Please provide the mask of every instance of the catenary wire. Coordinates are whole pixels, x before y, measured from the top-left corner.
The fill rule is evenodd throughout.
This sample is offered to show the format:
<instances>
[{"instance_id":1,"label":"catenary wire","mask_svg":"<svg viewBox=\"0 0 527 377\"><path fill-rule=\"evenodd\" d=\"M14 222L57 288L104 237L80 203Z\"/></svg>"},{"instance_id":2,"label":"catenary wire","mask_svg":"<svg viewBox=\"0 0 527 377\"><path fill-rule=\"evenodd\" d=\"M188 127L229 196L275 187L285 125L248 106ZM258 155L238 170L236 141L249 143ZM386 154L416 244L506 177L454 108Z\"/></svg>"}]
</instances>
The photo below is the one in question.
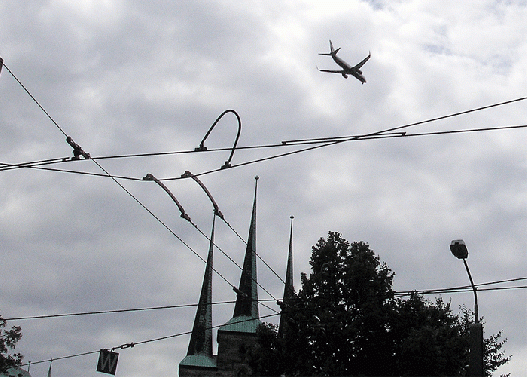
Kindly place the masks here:
<instances>
[{"instance_id":1,"label":"catenary wire","mask_svg":"<svg viewBox=\"0 0 527 377\"><path fill-rule=\"evenodd\" d=\"M145 344L191 334L193 332L191 331L184 332L175 334L146 340L139 342L122 343L122 345L111 348L113 349L120 349L131 348L136 345ZM193 304L191 305L169 306L135 309L124 309L111 311L93 312L74 313L62 315L61 316L83 315L87 315L109 313L119 313L129 311L131 311L165 309L173 307L194 306L198 304ZM99 350L95 351L90 351L66 356L48 359L30 363L34 365L51 361L62 360L99 353ZM504 290L511 289L525 289L527 286L518 286L514 287L498 287L481 289L478 291ZM527 278L513 278L515 279L510 279L484 283L475 286L483 286L513 281L526 280ZM409 292L404 295L410 295L412 292L420 294L429 294L434 290L427 290L425 291L411 291L395 292L398 293ZM260 317L263 319L279 315L279 313L274 313ZM464 286L462 287L443 289L444 292L451 292L455 289L466 287L468 286ZM53 316L35 316L34 318L49 318ZM216 325L211 327L211 329L220 327L223 325ZM252 319L239 320L241 322L254 320ZM229 302L220 302L224 304ZM21 320L25 318L17 318ZM28 363L22 366L29 365Z\"/></svg>"},{"instance_id":2,"label":"catenary wire","mask_svg":"<svg viewBox=\"0 0 527 377\"><path fill-rule=\"evenodd\" d=\"M232 165L231 168L240 167L288 156L331 146L350 141L395 138L420 136L439 135L475 132L481 132L494 130L527 128L527 124L523 125L518 125L495 127L489 127L470 129L458 130L440 131L420 133L409 134L405 132L401 133L381 135L371 135L367 137L354 137L346 139L342 139L321 143L310 143L315 145L308 147L270 156L244 162ZM214 169L194 175L200 176L218 172L224 169ZM180 177L168 177L166 178L161 178L159 179L169 181L183 179Z\"/></svg>"},{"instance_id":3,"label":"catenary wire","mask_svg":"<svg viewBox=\"0 0 527 377\"><path fill-rule=\"evenodd\" d=\"M331 145L337 144L344 141L381 137L383 138L394 136L386 133L412 126L456 116L520 101L527 99L527 97L523 97L491 105L430 119L414 123L382 130L371 134L366 134L361 137L354 136L343 139L317 139L324 144L313 147L303 149L246 162L235 166L244 166L253 163L260 162L301 152ZM130 177L120 177L111 175L96 161L93 162L105 173L101 175L112 178L124 191L153 216L202 260L204 259L193 250L154 214L121 184L116 180L117 178L130 179ZM38 101L8 67L4 65L7 70L37 105L46 115L64 136L66 136L70 145L77 146ZM475 130L455 130L453 131L444 131L410 135L405 132L397 136L418 136L426 135L467 132ZM281 143L287 145L296 142L304 142L301 140L291 140ZM90 174L86 172L71 171L69 172L80 174ZM89 160L89 155L87 155L81 150L84 157ZM486 131L497 128L486 128L479 131ZM237 139L235 144L232 149L231 158L236 146ZM223 276L216 271L222 278L234 288ZM215 123L226 113L225 111L216 121ZM220 170L226 167L232 167L225 164ZM333 140L330 144L325 142L329 140ZM524 126L516 126L515 128L526 127ZM51 163L48 159L45 163ZM5 167L9 164L1 164ZM317 142L315 139L310 142ZM237 138L239 137L239 129Z\"/></svg>"},{"instance_id":4,"label":"catenary wire","mask_svg":"<svg viewBox=\"0 0 527 377\"><path fill-rule=\"evenodd\" d=\"M46 115L63 135L65 136L68 143L74 150L74 159L78 159L80 153L85 159L89 159L105 174L101 174L110 178L141 207L153 217L168 231L194 254L205 263L206 263L205 259L180 237L164 222L151 210L119 182L116 176L112 176L98 161L91 159L90 155L84 152L80 146L74 142L72 138L68 135L66 133L50 115L30 92L8 67L4 65L7 70L30 97ZM216 269L212 266L212 270L237 292L237 288L224 276ZM50 168L40 168L43 169L52 169ZM276 311L276 310L269 308L270 309Z\"/></svg>"},{"instance_id":5,"label":"catenary wire","mask_svg":"<svg viewBox=\"0 0 527 377\"><path fill-rule=\"evenodd\" d=\"M6 65L6 69L30 97L46 115L64 136L66 136L68 144L74 148L75 159L78 159L80 153L85 159L91 159L90 155L84 152L80 146L76 144L73 140L51 116L38 101ZM229 157L221 169L231 167L230 163L237 145L241 132L241 119L237 112L233 110L225 110L214 122L201 142L199 150L205 150L204 142L210 134L213 129L225 114L232 113L236 116L238 123L238 131ZM115 175L112 180L116 183L130 196L148 212L160 221L160 219L156 216L134 196L121 184L116 179ZM265 262L261 256L257 254L258 258L283 282L280 276ZM93 161L98 168L104 172L106 176L110 176L109 174L97 161ZM236 266L240 267L236 262L221 249L218 248L221 252L231 260ZM235 289L235 288L226 278L213 268L214 271ZM274 299L276 298L267 290L257 282L258 285L269 295ZM188 218L191 224L207 238L207 236ZM226 221L220 211L220 219L221 217L232 230L234 228ZM212 198L206 187L205 192ZM201 182L196 178L199 184ZM167 226L161 222L167 229ZM200 255L196 253L191 249L196 255ZM49 164L49 160L45 162ZM171 231L171 233L175 235L175 233ZM215 204L214 200L212 199L213 203ZM200 185L204 188L203 184ZM177 238L182 241L178 236Z\"/></svg>"},{"instance_id":6,"label":"catenary wire","mask_svg":"<svg viewBox=\"0 0 527 377\"><path fill-rule=\"evenodd\" d=\"M112 349L121 349L132 348L136 345L148 344L155 342L174 338L186 335L190 335L193 331L188 331L179 333L141 341L135 342L124 343L119 346L112 347ZM70 355L33 362L29 362L20 366L35 365L45 363L52 361L66 360L67 359L99 353L100 349L95 351L89 351ZM261 317L261 319L265 319L279 315L280 314L273 313ZM239 323L251 321L255 319L241 319L237 321L230 323ZM223 326L223 325L215 325L210 327L210 329L214 329Z\"/></svg>"},{"instance_id":7,"label":"catenary wire","mask_svg":"<svg viewBox=\"0 0 527 377\"><path fill-rule=\"evenodd\" d=\"M138 157L147 157L189 153L196 153L216 151L232 151L229 159L220 170L230 166L230 160L235 150L251 149L272 148L296 145L299 144L313 144L324 143L331 141L366 139L370 139L381 135L394 137L399 136L405 136L406 132L392 132L414 126L419 125L471 113L501 106L525 100L527 96L514 99L450 114L425 120L385 129L370 133L355 135L323 137L319 138L297 139L288 140L273 144L237 147L237 143L238 135L233 147L225 148L207 149L203 144L206 138L214 126L222 116L229 112L233 112L239 119L239 115L233 110L226 110L217 119L202 141L199 147L192 150L130 154L94 157L94 159L108 159ZM66 157L29 162L18 164L11 164L1 163L0 171L12 169L16 168L29 167L28 165L44 165L71 161L71 158ZM65 132L56 123L22 84L17 78L13 75L17 81L59 129L66 136ZM503 127L491 127L483 129L473 129L476 130L485 131L497 129L501 129ZM461 131L443 131L446 133L453 133ZM419 134L407 135L410 136L423 136ZM241 124L237 132L240 132ZM505 128L512 128L506 126ZM469 132L468 130L462 132Z\"/></svg>"},{"instance_id":8,"label":"catenary wire","mask_svg":"<svg viewBox=\"0 0 527 377\"><path fill-rule=\"evenodd\" d=\"M98 163L95 160L94 163L104 172L104 176L107 176L111 178L131 197L148 212L162 224L177 238L182 242L201 259L203 260L203 258L193 250L141 202L122 185L116 180L117 176L112 176ZM46 115L64 136L69 137L65 132L22 83L5 64L6 69L39 107ZM480 108L437 118L430 120L380 131L370 135L366 135L365 137L380 135L396 130L432 121L468 113L474 111L481 110L490 107L482 107ZM299 151L294 151L285 154L273 156L263 159L255 160L258 162L301 152ZM153 339L137 343L129 343L132 344L144 344L159 340L165 339L177 336L177 335ZM525 99L523 98L491 106L492 107ZM323 144L319 147L336 144L342 142L339 140L335 140L332 144ZM68 356L64 357L51 359L52 360L57 360L70 358L75 356ZM89 352L76 355L76 356L87 355L95 352ZM316 148L307 148L301 151L311 150ZM235 147L232 148L231 159L234 152ZM239 164L236 166L243 166L249 163L245 163L243 164ZM220 275L226 282L230 284L221 274ZM444 134L442 133L427 133L430 134ZM408 135L402 134L399 136L406 136ZM454 133L452 132L443 132L446 133ZM460 133L464 131L456 131ZM291 141L285 143L289 144ZM38 364L39 362L33 363Z\"/></svg>"},{"instance_id":9,"label":"catenary wire","mask_svg":"<svg viewBox=\"0 0 527 377\"><path fill-rule=\"evenodd\" d=\"M193 332L191 331L184 332L162 337L154 338L138 342L123 343L122 345L111 348L114 349L120 349L131 348L136 345L147 344L158 341L179 337L180 336L189 335ZM33 365L49 362L51 360L55 361L68 359L97 353L101 350L91 351L76 354L39 361L30 363ZM507 290L510 289L526 289L527 286L517 286L515 287L498 287L482 289L478 289L478 291ZM431 294L432 290L428 290L424 291L405 291L404 295L410 295L412 292L420 294ZM277 316L281 313L274 313L272 314L264 315L259 319L264 319ZM477 286L495 284L503 282L504 281L497 281L475 285ZM526 280L527 278L516 278L507 280L506 281ZM243 319L238 322L252 321L254 319ZM217 325L210 327L212 329L221 327L223 325ZM95 314L95 312L92 312L82 315ZM107 311L104 313L117 312L115 311ZM29 363L21 365L24 366L29 365ZM454 288L449 288L449 290L456 289ZM143 309L148 311L148 308ZM395 292L398 293L404 293L402 292ZM453 291L454 294L457 291Z\"/></svg>"},{"instance_id":10,"label":"catenary wire","mask_svg":"<svg viewBox=\"0 0 527 377\"><path fill-rule=\"evenodd\" d=\"M393 127L367 134L361 135L364 137L379 135L399 130L408 128L414 126L433 122L471 113L501 106L517 102L523 101L527 99L527 97L521 97L514 99L505 101L463 111L424 120L399 126ZM350 136L330 137L317 138L305 139L299 139L293 140L283 141L283 143L288 144L293 143L312 142L316 141L321 142L332 140L341 139L356 138L358 135L348 135Z\"/></svg>"},{"instance_id":11,"label":"catenary wire","mask_svg":"<svg viewBox=\"0 0 527 377\"><path fill-rule=\"evenodd\" d=\"M360 140L376 138L402 137L432 135L467 132L485 131L497 129L498 127L489 127L477 129L461 130L441 131L416 134L399 133L393 134L393 131L417 125L431 122L473 112L521 101L527 99L527 97L522 97L516 99L455 113L439 117L378 131L370 134L358 135L335 139L333 138L326 138L308 141L306 140L294 140L282 142L283 145L288 145L292 143L304 142L315 143L323 142L323 144L281 154L242 163L234 166L244 166L253 163L259 162L319 148L351 140ZM48 117L63 134L67 136L68 143L79 148L56 122L29 91L12 72L6 67L9 72ZM153 215L144 205L118 182L116 178L129 179L134 179L130 177L118 176L112 176L96 161L93 162L105 173L102 176L110 177L137 202ZM200 145L202 151L204 149L203 143L221 117L231 110L224 112L218 117ZM238 134L229 159L231 159L238 140L241 127L239 127ZM517 128L526 127L526 125L514 126L500 127L499 129L506 128ZM67 171L79 174L90 174L94 175L97 173L92 173L73 171ZM264 261L265 265L268 266L280 279L280 276ZM33 167L26 164L19 164L18 167ZM40 167L41 169L50 170L61 170L63 169L46 168ZM223 170L226 166L234 167L227 163L218 170ZM239 120L239 126L241 126L239 118L238 114L233 111ZM51 160L43 160L47 165ZM83 156L87 157L81 149ZM169 177L165 180L172 180ZM206 172L198 175L207 174ZM264 260L259 256L262 261Z\"/></svg>"},{"instance_id":12,"label":"catenary wire","mask_svg":"<svg viewBox=\"0 0 527 377\"><path fill-rule=\"evenodd\" d=\"M230 168L240 167L301 153L318 149L350 141L357 141L398 138L454 134L483 132L512 129L520 129L527 128L527 124L513 125L490 127L485 127L455 130L435 131L419 133L408 133L406 132L363 136L359 135L342 139L338 139L328 142L312 141L303 143L311 146L284 153L264 157L232 165ZM26 163L14 164L0 163L0 171L23 168L75 174L127 180L134 181L142 181L143 178L118 175L114 175L67 169L54 168L34 165L30 162ZM195 174L193 174L198 177L227 170L223 168L218 168ZM171 181L185 179L189 177L176 176L172 177L159 178L160 181ZM94 157L90 160L104 159L104 157ZM297 146L302 144L286 144L286 146ZM188 153L183 151L181 152L166 152L169 153Z\"/></svg>"},{"instance_id":13,"label":"catenary wire","mask_svg":"<svg viewBox=\"0 0 527 377\"><path fill-rule=\"evenodd\" d=\"M12 321L16 321L40 319L49 319L56 318L73 317L97 315L110 314L125 313L149 311L153 311L171 309L182 308L197 307L199 303L194 303L192 304L166 305L149 307L135 308L117 309L111 310L89 311L68 313L43 315L25 316L2 318L5 322ZM234 300L214 302L210 305L215 305L232 304L237 301ZM258 302L269 302L274 301L273 299L259 299Z\"/></svg>"},{"instance_id":14,"label":"catenary wire","mask_svg":"<svg viewBox=\"0 0 527 377\"><path fill-rule=\"evenodd\" d=\"M394 292L400 296L407 296L414 292L421 294L436 294L447 293L468 292L472 291L472 285L465 285L463 286L454 287L446 288L434 289L422 290L400 291ZM484 288L482 289L478 287L483 287L491 285L506 283L521 281L527 280L527 277L518 277L509 279L499 280L483 283L475 284L477 290L480 291L501 290L523 288L521 287L504 287Z\"/></svg>"},{"instance_id":15,"label":"catenary wire","mask_svg":"<svg viewBox=\"0 0 527 377\"><path fill-rule=\"evenodd\" d=\"M8 321L20 320L43 319L69 317L106 314L136 312L162 310L168 309L194 307L198 306L198 303L194 303L190 304L168 305L149 307L93 311L88 311L71 313L25 316L3 318L3 320ZM471 285L464 285L464 286L436 289L418 290L396 291L394 293L400 296L407 296L414 292L420 294L454 293L461 292L468 292L472 290ZM522 281L527 280L527 277L519 277L517 278L505 279L476 284L476 287L483 287L492 285ZM527 286L505 286L507 287L478 288L478 291L506 290L527 288ZM210 303L214 305L231 304L237 302L233 300L228 301L222 301ZM274 300L268 299L259 299L258 302L268 302Z\"/></svg>"},{"instance_id":16,"label":"catenary wire","mask_svg":"<svg viewBox=\"0 0 527 377\"><path fill-rule=\"evenodd\" d=\"M171 198L176 204L179 209L182 218L189 222L194 228L208 240L211 241L210 237L201 230L191 219L183 208L182 206L166 185L159 181L156 177L151 174L147 174L143 179L156 182ZM242 271L242 267L223 250L214 243L212 244L227 258L236 266ZM216 202L212 199L215 206L215 210L214 215L219 217L224 221L224 217L223 215L217 206ZM256 284L266 293L275 300L277 299L265 288L260 284L257 280L253 279ZM274 311L276 311L264 304L261 304ZM211 194L207 191L209 197L212 198ZM272 270L274 272L269 265L265 264Z\"/></svg>"}]
</instances>

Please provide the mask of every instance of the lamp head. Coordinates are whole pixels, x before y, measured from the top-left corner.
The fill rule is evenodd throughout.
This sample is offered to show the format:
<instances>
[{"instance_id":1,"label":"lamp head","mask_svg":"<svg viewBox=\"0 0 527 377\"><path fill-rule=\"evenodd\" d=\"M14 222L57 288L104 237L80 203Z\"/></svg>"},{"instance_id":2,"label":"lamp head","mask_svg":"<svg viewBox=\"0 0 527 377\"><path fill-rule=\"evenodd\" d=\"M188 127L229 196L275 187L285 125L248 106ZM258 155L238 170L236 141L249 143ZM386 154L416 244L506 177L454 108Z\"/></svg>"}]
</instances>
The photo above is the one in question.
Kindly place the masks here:
<instances>
[{"instance_id":1,"label":"lamp head","mask_svg":"<svg viewBox=\"0 0 527 377\"><path fill-rule=\"evenodd\" d=\"M450 245L450 250L455 257L459 259L466 259L468 256L468 250L465 243L462 239L457 239L459 240L453 240Z\"/></svg>"}]
</instances>

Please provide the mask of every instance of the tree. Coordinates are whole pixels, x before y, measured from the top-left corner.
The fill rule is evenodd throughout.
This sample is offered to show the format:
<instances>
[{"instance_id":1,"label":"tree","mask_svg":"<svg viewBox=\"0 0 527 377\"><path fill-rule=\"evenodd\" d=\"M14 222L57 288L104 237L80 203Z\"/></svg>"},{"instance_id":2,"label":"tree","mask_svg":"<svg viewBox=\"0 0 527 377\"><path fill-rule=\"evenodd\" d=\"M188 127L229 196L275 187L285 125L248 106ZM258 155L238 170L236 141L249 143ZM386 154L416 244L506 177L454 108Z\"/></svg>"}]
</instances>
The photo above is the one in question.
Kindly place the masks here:
<instances>
[{"instance_id":1,"label":"tree","mask_svg":"<svg viewBox=\"0 0 527 377\"><path fill-rule=\"evenodd\" d=\"M426 301L419 295L413 293L408 300L398 300L390 324L395 341L394 350L396 356L394 368L398 373L411 376L430 375L462 375L467 363L469 342L467 338L468 332L468 323L451 311L449 304L444 304L441 299L437 299L435 304Z\"/></svg>"},{"instance_id":2,"label":"tree","mask_svg":"<svg viewBox=\"0 0 527 377\"><path fill-rule=\"evenodd\" d=\"M4 329L6 325L6 321L0 316L0 373L6 373L8 369L13 367L17 367L21 365L21 361L23 356L19 353L15 354L10 354L9 351L15 349L16 343L22 338L21 329L19 326L14 326L10 329Z\"/></svg>"},{"instance_id":3,"label":"tree","mask_svg":"<svg viewBox=\"0 0 527 377\"><path fill-rule=\"evenodd\" d=\"M273 325L264 324L258 329L259 345L252 356L251 366L256 373L262 375L351 375L382 376L465 375L468 357L468 329L471 313L465 309L461 315L457 315L440 299L430 302L414 292L408 299L396 298L392 286L394 274L364 242L349 243L336 232L329 232L326 240L321 238L313 248L310 261L311 273L301 275L301 288L288 306L282 309L282 315L287 321L288 331L280 337ZM500 341L501 332L485 340L486 371L489 376L492 371L509 360L499 351L505 341Z\"/></svg>"}]
</instances>

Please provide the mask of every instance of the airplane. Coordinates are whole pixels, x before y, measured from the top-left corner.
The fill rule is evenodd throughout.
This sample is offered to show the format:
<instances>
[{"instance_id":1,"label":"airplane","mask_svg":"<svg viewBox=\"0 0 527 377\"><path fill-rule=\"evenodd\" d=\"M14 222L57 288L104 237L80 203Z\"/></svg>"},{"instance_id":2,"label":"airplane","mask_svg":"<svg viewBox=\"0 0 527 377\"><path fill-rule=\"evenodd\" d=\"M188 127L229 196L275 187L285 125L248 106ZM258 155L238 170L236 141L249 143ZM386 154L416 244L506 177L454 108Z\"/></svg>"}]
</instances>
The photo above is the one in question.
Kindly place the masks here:
<instances>
[{"instance_id":1,"label":"airplane","mask_svg":"<svg viewBox=\"0 0 527 377\"><path fill-rule=\"evenodd\" d=\"M360 69L369 59L371 56L371 51L366 58L359 63L353 67L349 65L344 61L337 56L337 54L340 48L334 49L330 39L330 45L331 53L319 53L319 55L327 55L332 57L336 64L343 68L342 70L326 70L317 68L320 72L336 73L340 73L346 80L348 75L351 75L358 79L363 85L366 81Z\"/></svg>"}]
</instances>

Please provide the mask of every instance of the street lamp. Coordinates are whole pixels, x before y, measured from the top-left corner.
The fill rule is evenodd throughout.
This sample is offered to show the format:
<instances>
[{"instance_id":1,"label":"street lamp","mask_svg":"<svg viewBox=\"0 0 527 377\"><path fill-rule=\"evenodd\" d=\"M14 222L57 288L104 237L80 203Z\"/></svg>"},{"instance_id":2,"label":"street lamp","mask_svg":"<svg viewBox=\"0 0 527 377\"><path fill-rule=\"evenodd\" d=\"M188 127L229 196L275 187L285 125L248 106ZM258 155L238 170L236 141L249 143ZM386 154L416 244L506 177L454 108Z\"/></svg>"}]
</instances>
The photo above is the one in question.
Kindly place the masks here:
<instances>
[{"instance_id":1,"label":"street lamp","mask_svg":"<svg viewBox=\"0 0 527 377\"><path fill-rule=\"evenodd\" d=\"M468 250L465 243L461 238L457 240L453 240L450 245L450 249L453 255L458 259L462 259L464 264L474 293L475 301L475 323L479 323L478 309L477 290L474 284L466 259L468 256Z\"/></svg>"},{"instance_id":2,"label":"street lamp","mask_svg":"<svg viewBox=\"0 0 527 377\"><path fill-rule=\"evenodd\" d=\"M463 260L474 294L475 300L475 307L474 311L475 315L475 323L469 325L470 346L469 363L468 376L484 376L483 363L483 327L479 320L478 308L477 291L470 272L466 259L468 256L468 250L465 243L461 238L457 240L453 240L450 245L450 250L455 257Z\"/></svg>"}]
</instances>

